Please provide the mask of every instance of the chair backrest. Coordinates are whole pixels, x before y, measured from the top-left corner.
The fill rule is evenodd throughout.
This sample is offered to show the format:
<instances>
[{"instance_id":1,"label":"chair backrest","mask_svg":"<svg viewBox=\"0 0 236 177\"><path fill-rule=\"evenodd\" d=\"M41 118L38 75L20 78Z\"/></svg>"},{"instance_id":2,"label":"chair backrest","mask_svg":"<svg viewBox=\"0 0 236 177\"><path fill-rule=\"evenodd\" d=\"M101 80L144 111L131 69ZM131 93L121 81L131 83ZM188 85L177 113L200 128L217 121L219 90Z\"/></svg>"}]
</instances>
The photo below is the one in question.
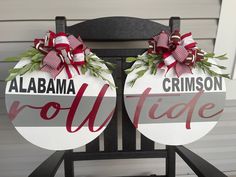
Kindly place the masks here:
<instances>
[{"instance_id":1,"label":"chair backrest","mask_svg":"<svg viewBox=\"0 0 236 177\"><path fill-rule=\"evenodd\" d=\"M171 17L169 21L169 26L148 20L130 17L108 17L89 20L71 26L67 26L65 17L56 17L56 32L66 32L76 36L79 34L84 41L107 42L135 41L146 40L146 41L163 30L172 32L173 31L180 28L180 17ZM113 152L118 151L118 133L117 135L118 125L117 120L122 118L122 151L136 151L136 130L129 119L123 103L123 87L126 76L123 71L130 66L125 61L125 57L132 56L136 56L143 53L147 48L137 49L138 48L118 49L96 49L92 51L100 57L116 64L116 68L113 74L114 79L117 86L117 104L115 113L111 121L104 132L104 151L109 152ZM148 151L154 150L154 142L141 135L141 150ZM97 138L90 143L86 145L86 152L99 152L99 139Z\"/></svg>"}]
</instances>

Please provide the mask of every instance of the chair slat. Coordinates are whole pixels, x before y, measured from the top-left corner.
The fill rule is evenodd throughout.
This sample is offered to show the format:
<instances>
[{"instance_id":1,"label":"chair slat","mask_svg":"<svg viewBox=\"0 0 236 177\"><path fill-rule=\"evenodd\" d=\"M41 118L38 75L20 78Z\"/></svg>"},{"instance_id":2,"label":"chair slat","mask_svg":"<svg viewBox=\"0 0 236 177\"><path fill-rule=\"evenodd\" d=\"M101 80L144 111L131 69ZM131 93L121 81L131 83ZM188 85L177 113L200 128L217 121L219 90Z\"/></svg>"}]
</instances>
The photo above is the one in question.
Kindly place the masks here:
<instances>
[{"instance_id":1,"label":"chair slat","mask_svg":"<svg viewBox=\"0 0 236 177\"><path fill-rule=\"evenodd\" d=\"M108 125L104 132L104 151L107 152L113 152L117 151L117 110L116 110L112 119Z\"/></svg>"},{"instance_id":2,"label":"chair slat","mask_svg":"<svg viewBox=\"0 0 236 177\"><path fill-rule=\"evenodd\" d=\"M154 150L154 142L143 135L141 135L141 150L146 151L150 151Z\"/></svg>"},{"instance_id":3,"label":"chair slat","mask_svg":"<svg viewBox=\"0 0 236 177\"><path fill-rule=\"evenodd\" d=\"M86 145L86 152L99 152L99 137L98 137Z\"/></svg>"},{"instance_id":4,"label":"chair slat","mask_svg":"<svg viewBox=\"0 0 236 177\"><path fill-rule=\"evenodd\" d=\"M122 105L122 135L123 151L135 151L136 149L136 130L131 121L129 117L124 104L123 104ZM122 66L123 70L122 77L123 82L122 87L122 92L123 94L124 82L125 84L126 75L124 71L130 64L125 63L125 60L123 60ZM124 103L123 96L122 97L122 102Z\"/></svg>"},{"instance_id":5,"label":"chair slat","mask_svg":"<svg viewBox=\"0 0 236 177\"><path fill-rule=\"evenodd\" d=\"M107 127L104 132L104 151L107 152L114 152L118 150L118 134L117 136L118 130L118 115L119 105L122 104L122 103L119 98L117 98L116 105L116 109L115 111L112 119ZM116 64L116 68L114 72L113 73L114 80L116 84L116 85L118 88L121 83L122 85L120 78L120 70L122 69L121 66L121 60L118 60L118 59L114 61L111 58L110 61L111 62ZM117 88L117 94L119 94L119 90ZM109 60L108 58L107 60Z\"/></svg>"}]
</instances>

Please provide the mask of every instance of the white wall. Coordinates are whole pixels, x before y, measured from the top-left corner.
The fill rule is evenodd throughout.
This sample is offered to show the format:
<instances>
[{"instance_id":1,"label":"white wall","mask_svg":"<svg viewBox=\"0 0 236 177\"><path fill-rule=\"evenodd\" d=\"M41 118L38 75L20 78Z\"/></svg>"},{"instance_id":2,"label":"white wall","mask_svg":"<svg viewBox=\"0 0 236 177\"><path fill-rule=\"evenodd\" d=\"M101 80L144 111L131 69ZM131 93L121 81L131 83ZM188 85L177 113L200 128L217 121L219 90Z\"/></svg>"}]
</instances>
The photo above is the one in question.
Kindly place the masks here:
<instances>
[{"instance_id":1,"label":"white wall","mask_svg":"<svg viewBox=\"0 0 236 177\"><path fill-rule=\"evenodd\" d=\"M59 1L53 0L49 1L43 0L39 1L27 0L10 0L6 1L0 1L0 177L20 177L26 176L45 159L53 152L40 149L32 145L25 140L16 132L7 119L4 103L4 79L7 75L9 67L15 65L2 62L3 58L16 55L25 50L31 45L34 38L43 36L48 29L54 30L54 17L57 15L62 15L67 17L69 25L88 19L107 16L131 16L149 19L157 21L161 23L168 24L168 18L171 16L178 16L182 17L181 26L181 31L184 32L192 31L194 36L197 41L199 46L208 51L213 51L221 5L219 0L177 0L145 0L140 1L134 0L81 0ZM234 118L236 111L236 103L232 100L227 102L224 115L217 127L208 135L199 141L188 146L192 150L208 160L220 169L228 174L236 174L236 121ZM92 176L103 176L112 174L117 175L160 173L164 173L164 162L161 160L119 160L115 161L99 161L75 163L77 174ZM182 176L193 173L182 161L178 161L177 169L177 173ZM100 48L95 43L89 43L88 46L92 48ZM120 44L104 44L108 47L115 47ZM135 45L140 47L147 45L141 42ZM60 170L57 175L62 177L62 170ZM158 149L163 146L157 145ZM129 43L124 44L129 47ZM138 148L141 145L137 143Z\"/></svg>"}]
</instances>

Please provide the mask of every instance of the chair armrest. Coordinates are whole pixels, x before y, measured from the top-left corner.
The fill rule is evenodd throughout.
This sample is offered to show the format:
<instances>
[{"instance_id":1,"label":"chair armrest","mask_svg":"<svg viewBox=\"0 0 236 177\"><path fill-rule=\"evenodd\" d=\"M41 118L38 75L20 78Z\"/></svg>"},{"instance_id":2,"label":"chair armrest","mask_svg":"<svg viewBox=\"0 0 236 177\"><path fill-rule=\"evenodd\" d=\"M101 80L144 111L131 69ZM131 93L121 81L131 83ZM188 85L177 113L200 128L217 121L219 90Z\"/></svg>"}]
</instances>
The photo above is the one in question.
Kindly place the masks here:
<instances>
[{"instance_id":1,"label":"chair armrest","mask_svg":"<svg viewBox=\"0 0 236 177\"><path fill-rule=\"evenodd\" d=\"M30 177L54 177L59 167L64 159L64 157L65 151L57 151L54 153L47 159L36 168L29 176Z\"/></svg>"},{"instance_id":2,"label":"chair armrest","mask_svg":"<svg viewBox=\"0 0 236 177\"><path fill-rule=\"evenodd\" d=\"M183 146L176 146L176 151L179 156L187 163L190 168L194 171L196 175L203 177L227 177L226 175L219 170L214 166L202 158L185 147Z\"/></svg>"}]
</instances>

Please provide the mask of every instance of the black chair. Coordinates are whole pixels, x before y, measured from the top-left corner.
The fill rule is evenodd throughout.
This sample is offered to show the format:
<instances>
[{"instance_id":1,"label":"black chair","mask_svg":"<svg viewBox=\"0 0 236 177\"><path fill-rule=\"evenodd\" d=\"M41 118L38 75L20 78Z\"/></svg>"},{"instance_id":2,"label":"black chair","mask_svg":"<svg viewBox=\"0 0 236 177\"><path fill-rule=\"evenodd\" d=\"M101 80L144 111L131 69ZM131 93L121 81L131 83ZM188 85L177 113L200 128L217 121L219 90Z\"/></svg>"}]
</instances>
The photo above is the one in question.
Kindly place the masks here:
<instances>
[{"instance_id":1,"label":"black chair","mask_svg":"<svg viewBox=\"0 0 236 177\"><path fill-rule=\"evenodd\" d=\"M123 71L131 65L125 63L125 58L129 56L136 56L144 52L147 48L139 49L131 48L133 49L95 49L92 51L100 57L116 64L116 69L113 74L114 79L118 88L117 93L117 106L113 118L107 127L104 132L104 151L99 151L99 138L97 138L90 143L86 145L86 152L73 152L73 150L63 151L57 151L46 160L33 172L28 176L33 177L53 177L64 159L64 168L66 177L74 177L74 161L93 160L116 159L158 158L166 158L166 176L170 177L174 177L176 172L175 168L176 158L176 153L178 153L182 158L192 169L198 176L205 177L224 177L226 176L212 165L183 146L168 146L164 149L154 150L154 142L141 135L141 150L136 150L136 131L127 115L123 102L123 87L126 76ZM109 17L90 20L70 26L67 26L65 17L56 17L56 31L58 32L63 31L77 36L79 34L84 41L108 42L115 41L133 41L148 40L154 35L164 30L168 31L172 31L180 28L180 17L171 17L169 21L169 26L167 26L151 21L143 19L128 17ZM118 151L117 128L117 122L118 118L122 118L122 141L123 149ZM150 175L154 177L159 175Z\"/></svg>"}]
</instances>

